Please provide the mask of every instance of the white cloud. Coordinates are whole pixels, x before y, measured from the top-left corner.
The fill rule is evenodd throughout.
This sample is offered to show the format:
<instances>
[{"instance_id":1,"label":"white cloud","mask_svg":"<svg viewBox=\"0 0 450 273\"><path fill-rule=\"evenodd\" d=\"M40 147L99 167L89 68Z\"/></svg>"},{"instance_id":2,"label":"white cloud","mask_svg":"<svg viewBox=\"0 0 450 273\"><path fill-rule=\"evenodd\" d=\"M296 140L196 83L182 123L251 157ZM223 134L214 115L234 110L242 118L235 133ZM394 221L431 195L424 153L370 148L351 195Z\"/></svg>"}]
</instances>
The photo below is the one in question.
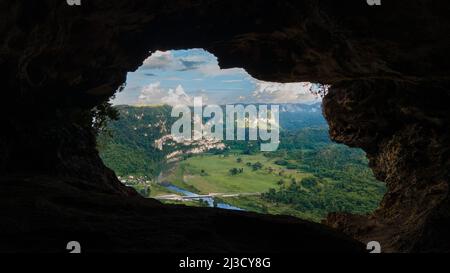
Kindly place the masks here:
<instances>
[{"instance_id":1,"label":"white cloud","mask_svg":"<svg viewBox=\"0 0 450 273\"><path fill-rule=\"evenodd\" d=\"M312 83L305 82L293 83L281 83L267 82L256 80L254 82L255 86L255 90L253 91L252 96L254 101L260 103L308 103L315 102L320 100L317 95L313 94L311 91L313 87Z\"/></svg>"},{"instance_id":2,"label":"white cloud","mask_svg":"<svg viewBox=\"0 0 450 273\"><path fill-rule=\"evenodd\" d=\"M176 69L179 65L176 59L170 51L156 51L149 57L145 60L143 64L142 69Z\"/></svg>"},{"instance_id":3,"label":"white cloud","mask_svg":"<svg viewBox=\"0 0 450 273\"><path fill-rule=\"evenodd\" d=\"M197 70L203 74L203 75L211 77L221 76L238 75L247 75L247 73L244 69L240 68L221 69L217 63L205 63L197 68Z\"/></svg>"},{"instance_id":4,"label":"white cloud","mask_svg":"<svg viewBox=\"0 0 450 273\"><path fill-rule=\"evenodd\" d=\"M178 103L191 104L194 96L202 96L205 103L209 99L209 103L222 104L239 102L244 103L310 103L319 101L326 92L321 89L320 85L308 83L280 83L266 82L254 79L242 68L221 69L215 56L201 49L157 51L145 60L137 77L127 77L128 86L125 91L118 94L115 104L130 104L151 105L167 103L172 105ZM186 86L190 90L185 91Z\"/></svg>"},{"instance_id":5,"label":"white cloud","mask_svg":"<svg viewBox=\"0 0 450 273\"><path fill-rule=\"evenodd\" d=\"M193 97L186 93L182 85L178 85L175 89L171 88L165 89L161 86L160 82L156 82L151 84L150 84L142 89L138 100L137 105L143 106L148 105L157 105L166 104L171 106L182 105L186 105L193 106ZM205 91L199 91L195 96L202 96L203 100L207 101L208 99Z\"/></svg>"},{"instance_id":6,"label":"white cloud","mask_svg":"<svg viewBox=\"0 0 450 273\"><path fill-rule=\"evenodd\" d=\"M185 104L189 105L192 104L192 98L188 95L186 93L181 85L178 85L175 89L169 88L170 89L165 89L161 87L160 82L155 82L157 83L152 83L142 88L137 105L152 105L167 104L171 106L181 104Z\"/></svg>"},{"instance_id":7,"label":"white cloud","mask_svg":"<svg viewBox=\"0 0 450 273\"><path fill-rule=\"evenodd\" d=\"M193 99L191 96L187 95L184 89L181 85L179 85L174 89L169 89L166 96L164 96L161 100L164 104L171 105L171 106L180 105L192 105L193 103Z\"/></svg>"},{"instance_id":8,"label":"white cloud","mask_svg":"<svg viewBox=\"0 0 450 273\"><path fill-rule=\"evenodd\" d=\"M194 53L194 55L182 56L175 56L173 51L155 51L152 55L145 60L141 69L154 69L178 71L196 71L204 75L209 77L233 75L246 76L248 75L245 70L241 68L221 69L218 64L216 57L211 54L203 52L199 53ZM228 82L234 82L233 80Z\"/></svg>"},{"instance_id":9,"label":"white cloud","mask_svg":"<svg viewBox=\"0 0 450 273\"><path fill-rule=\"evenodd\" d=\"M163 95L163 91L160 86L160 82L156 82L142 88L138 100L138 104L157 104L155 100L160 99Z\"/></svg>"}]
</instances>

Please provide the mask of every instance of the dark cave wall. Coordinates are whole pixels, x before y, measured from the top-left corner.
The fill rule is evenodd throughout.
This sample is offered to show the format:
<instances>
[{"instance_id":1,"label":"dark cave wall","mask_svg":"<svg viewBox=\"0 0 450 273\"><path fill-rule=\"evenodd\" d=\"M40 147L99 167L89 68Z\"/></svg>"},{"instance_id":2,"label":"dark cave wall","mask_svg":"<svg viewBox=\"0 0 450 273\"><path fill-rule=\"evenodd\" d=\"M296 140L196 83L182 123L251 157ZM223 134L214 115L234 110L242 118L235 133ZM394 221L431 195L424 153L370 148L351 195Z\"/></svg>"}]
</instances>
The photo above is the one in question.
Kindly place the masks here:
<instances>
[{"instance_id":1,"label":"dark cave wall","mask_svg":"<svg viewBox=\"0 0 450 273\"><path fill-rule=\"evenodd\" d=\"M448 210L449 154L450 150L449 115L447 103L450 99L448 82L425 81L417 83L401 82L389 80L374 80L372 81L351 81L334 86L324 100L324 113L329 122L331 135L333 139L351 146L361 147L365 150L370 161L370 165L378 179L387 183L388 191L379 208L374 214L367 217L335 214L329 215L327 223L363 241L376 240L383 242L384 249L408 252L426 249L425 245L430 242L434 245L427 250L448 249L450 242L443 228L448 227L449 215L443 211Z\"/></svg>"},{"instance_id":2,"label":"dark cave wall","mask_svg":"<svg viewBox=\"0 0 450 273\"><path fill-rule=\"evenodd\" d=\"M363 148L367 153L376 176L387 183L389 191L377 212L369 217L330 215L328 224L360 239L377 238L391 250L410 251L448 250L448 224L449 116L445 102L449 102L450 40L450 4L445 0L421 1L384 1L381 7L369 7L364 0L340 1L327 0L279 1L196 0L188 1L109 0L83 1L82 7L69 7L65 1L48 0L44 1L0 1L1 18L0 67L4 103L0 111L0 119L6 132L0 136L0 176L43 174L76 178L85 189L132 195L102 163L95 148L95 137L90 127L91 108L108 100L125 80L127 72L137 69L152 50L202 47L216 55L222 67L241 67L260 80L283 82L311 81L334 85L324 102L324 111L330 126L330 134L336 141Z\"/></svg>"}]
</instances>

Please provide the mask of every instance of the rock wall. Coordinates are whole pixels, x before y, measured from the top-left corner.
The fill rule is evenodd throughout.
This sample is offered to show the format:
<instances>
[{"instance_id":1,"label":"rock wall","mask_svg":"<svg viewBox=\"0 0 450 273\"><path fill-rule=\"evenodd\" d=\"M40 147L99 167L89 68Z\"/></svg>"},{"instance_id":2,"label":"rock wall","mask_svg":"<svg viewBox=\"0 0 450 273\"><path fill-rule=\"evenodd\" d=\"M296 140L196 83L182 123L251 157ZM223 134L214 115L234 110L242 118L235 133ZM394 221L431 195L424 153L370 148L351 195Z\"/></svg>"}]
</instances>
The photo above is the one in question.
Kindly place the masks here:
<instances>
[{"instance_id":1,"label":"rock wall","mask_svg":"<svg viewBox=\"0 0 450 273\"><path fill-rule=\"evenodd\" d=\"M151 51L158 50L202 47L216 55L222 67L243 67L257 79L280 82L309 81L334 85L325 99L324 112L330 124L330 134L335 140L366 150L373 169L378 178L387 182L389 190L379 210L370 217L331 215L327 223L359 239L378 238L388 250L407 251L449 250L448 229L448 176L449 118L445 103L449 101L450 43L450 4L446 0L384 1L381 7L368 6L365 0L332 1L294 0L285 1L231 0L164 0L100 0L82 1L81 7L71 7L61 0L39 1L1 1L0 6L1 19L0 67L3 95L0 119L4 133L0 138L0 176L40 174L75 178L83 182L79 186L90 190L127 195L134 194L119 183L112 172L103 165L95 148L95 137L91 129L92 109L108 100L125 81L126 73L138 68Z\"/></svg>"},{"instance_id":2,"label":"rock wall","mask_svg":"<svg viewBox=\"0 0 450 273\"><path fill-rule=\"evenodd\" d=\"M450 241L445 230L449 223L448 204L449 160L450 143L449 132L449 113L447 104L449 100L448 83L426 81L421 83L397 82L389 80L375 80L371 81L355 81L334 86L324 101L324 112L329 122L331 135L333 139L351 146L362 147L367 153L371 167L378 179L387 183L388 191L383 200L379 209L372 215L366 217L358 216L333 214L328 217L327 223L363 241L377 240L382 242L385 250L406 252L413 251L436 251L449 249Z\"/></svg>"}]
</instances>

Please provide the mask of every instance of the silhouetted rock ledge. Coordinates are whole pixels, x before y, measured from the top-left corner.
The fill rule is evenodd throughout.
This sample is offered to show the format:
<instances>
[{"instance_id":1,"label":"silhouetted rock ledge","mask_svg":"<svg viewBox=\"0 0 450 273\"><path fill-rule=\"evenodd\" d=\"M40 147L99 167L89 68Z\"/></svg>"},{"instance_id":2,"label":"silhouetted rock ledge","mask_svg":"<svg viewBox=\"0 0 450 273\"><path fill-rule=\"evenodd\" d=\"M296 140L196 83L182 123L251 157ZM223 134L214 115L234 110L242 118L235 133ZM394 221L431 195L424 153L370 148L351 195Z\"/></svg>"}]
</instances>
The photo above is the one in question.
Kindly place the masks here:
<instances>
[{"instance_id":1,"label":"silhouetted rock ledge","mask_svg":"<svg viewBox=\"0 0 450 273\"><path fill-rule=\"evenodd\" d=\"M62 179L55 181L55 177L38 177L32 178L13 177L1 180L0 195L1 220L0 229L0 252L67 252L66 245L69 241L79 241L84 253L95 252L160 252L183 253L249 253L304 252L361 252L365 250L363 245L325 226L300 220L292 217L273 216L206 208L163 205L154 199L145 199L138 196L132 197L125 197L104 193L97 193L83 189L83 182L78 180Z\"/></svg>"}]
</instances>

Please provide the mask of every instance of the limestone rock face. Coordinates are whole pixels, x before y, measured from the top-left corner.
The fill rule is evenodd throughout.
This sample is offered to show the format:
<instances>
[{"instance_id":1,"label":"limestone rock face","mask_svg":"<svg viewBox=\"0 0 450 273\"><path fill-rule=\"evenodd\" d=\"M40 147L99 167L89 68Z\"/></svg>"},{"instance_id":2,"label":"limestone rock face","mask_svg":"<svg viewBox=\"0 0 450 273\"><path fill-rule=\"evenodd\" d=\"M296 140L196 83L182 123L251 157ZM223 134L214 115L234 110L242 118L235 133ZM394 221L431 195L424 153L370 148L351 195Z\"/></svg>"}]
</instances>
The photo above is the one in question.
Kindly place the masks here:
<instances>
[{"instance_id":1,"label":"limestone rock face","mask_svg":"<svg viewBox=\"0 0 450 273\"><path fill-rule=\"evenodd\" d=\"M187 48L204 48L217 56L222 67L243 67L252 75L260 80L283 82L313 81L334 86L324 100L324 111L330 126L330 134L336 141L363 148L367 153L376 176L387 183L389 190L377 212L370 216L331 215L326 223L361 240L378 238L388 251L449 251L449 128L450 22L450 3L444 0L426 1L383 1L381 6L370 6L363 0L293 0L283 1L233 0L225 1L189 0L185 1L133 0L102 0L82 1L81 7L67 6L66 1L45 0L41 1L1 1L0 76L2 80L2 104L0 115L3 133L0 137L0 177L19 175L54 177L54 181L81 181L78 186L88 191L127 196L135 193L120 184L113 172L107 169L99 158L91 125L92 109L98 108L114 94L125 81L126 73L139 67L150 51Z\"/></svg>"}]
</instances>

